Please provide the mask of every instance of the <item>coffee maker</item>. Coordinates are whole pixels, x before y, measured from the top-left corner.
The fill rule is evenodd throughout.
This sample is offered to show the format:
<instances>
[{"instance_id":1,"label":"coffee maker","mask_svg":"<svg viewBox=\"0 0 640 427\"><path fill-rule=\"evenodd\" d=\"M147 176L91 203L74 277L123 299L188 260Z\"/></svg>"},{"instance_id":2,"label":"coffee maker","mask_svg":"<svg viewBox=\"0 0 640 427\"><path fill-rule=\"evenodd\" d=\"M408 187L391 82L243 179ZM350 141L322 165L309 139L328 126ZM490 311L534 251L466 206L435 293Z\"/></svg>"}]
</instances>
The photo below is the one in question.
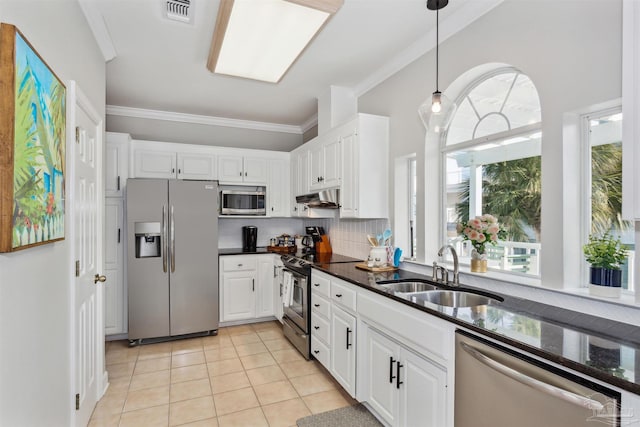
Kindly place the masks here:
<instances>
[{"instance_id":1,"label":"coffee maker","mask_svg":"<svg viewBox=\"0 0 640 427\"><path fill-rule=\"evenodd\" d=\"M242 232L243 252L256 252L257 244L257 226L242 226Z\"/></svg>"},{"instance_id":2,"label":"coffee maker","mask_svg":"<svg viewBox=\"0 0 640 427\"><path fill-rule=\"evenodd\" d=\"M331 246L329 240L329 236L325 234L324 228L317 226L309 226L305 228L305 230L307 235L311 236L314 245L314 252L316 255L331 254L332 252Z\"/></svg>"}]
</instances>

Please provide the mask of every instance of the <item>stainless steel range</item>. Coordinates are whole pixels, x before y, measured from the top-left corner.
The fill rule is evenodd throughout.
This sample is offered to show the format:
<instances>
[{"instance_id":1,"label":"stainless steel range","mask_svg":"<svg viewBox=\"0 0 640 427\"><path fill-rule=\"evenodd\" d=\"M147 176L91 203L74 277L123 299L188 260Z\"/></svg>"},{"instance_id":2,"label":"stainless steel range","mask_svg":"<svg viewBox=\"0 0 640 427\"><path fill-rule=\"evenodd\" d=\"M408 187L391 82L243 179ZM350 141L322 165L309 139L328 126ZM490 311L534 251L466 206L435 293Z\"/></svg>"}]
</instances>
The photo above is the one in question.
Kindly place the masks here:
<instances>
[{"instance_id":1,"label":"stainless steel range","mask_svg":"<svg viewBox=\"0 0 640 427\"><path fill-rule=\"evenodd\" d=\"M306 359L310 359L311 295L311 269L314 264L353 263L362 261L358 259L337 254L330 254L317 258L313 254L300 255L302 256L286 255L280 256L284 265L285 279L290 275L291 299L285 302L283 312L283 330L284 334Z\"/></svg>"}]
</instances>

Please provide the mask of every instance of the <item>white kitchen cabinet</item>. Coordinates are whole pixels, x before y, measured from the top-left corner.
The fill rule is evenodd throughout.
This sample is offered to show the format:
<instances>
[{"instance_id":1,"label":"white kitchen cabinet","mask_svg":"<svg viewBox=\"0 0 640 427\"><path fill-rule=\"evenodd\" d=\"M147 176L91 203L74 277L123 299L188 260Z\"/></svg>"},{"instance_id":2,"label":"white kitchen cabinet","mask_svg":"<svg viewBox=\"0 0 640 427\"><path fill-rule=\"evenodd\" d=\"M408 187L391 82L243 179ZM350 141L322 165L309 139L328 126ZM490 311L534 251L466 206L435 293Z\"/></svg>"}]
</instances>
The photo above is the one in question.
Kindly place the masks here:
<instances>
[{"instance_id":1,"label":"white kitchen cabinet","mask_svg":"<svg viewBox=\"0 0 640 427\"><path fill-rule=\"evenodd\" d=\"M268 202L267 209L267 215L273 217L290 217L290 212L289 207L290 193L289 186L290 182L289 171L289 162L285 159L270 159L268 162L268 170L267 193Z\"/></svg>"},{"instance_id":2,"label":"white kitchen cabinet","mask_svg":"<svg viewBox=\"0 0 640 427\"><path fill-rule=\"evenodd\" d=\"M134 164L133 175L137 178L181 179L190 180L217 180L216 159L215 155L204 152L179 152L160 150L134 148L133 158Z\"/></svg>"},{"instance_id":3,"label":"white kitchen cabinet","mask_svg":"<svg viewBox=\"0 0 640 427\"><path fill-rule=\"evenodd\" d=\"M256 319L275 316L274 299L274 287L273 274L274 262L272 253L262 255L229 255L220 257L220 279L219 283L220 297L220 322L226 322Z\"/></svg>"},{"instance_id":4,"label":"white kitchen cabinet","mask_svg":"<svg viewBox=\"0 0 640 427\"><path fill-rule=\"evenodd\" d=\"M259 317L275 316L274 296L275 294L274 279L274 261L272 255L262 255L258 257L258 265L256 305L256 317L261 318Z\"/></svg>"},{"instance_id":5,"label":"white kitchen cabinet","mask_svg":"<svg viewBox=\"0 0 640 427\"><path fill-rule=\"evenodd\" d=\"M291 196L291 216L296 217L306 216L306 210L304 205L296 202L296 196L307 194L309 193L309 180L310 174L309 151L305 148L295 150L291 153L290 176L291 184L291 188L290 192Z\"/></svg>"},{"instance_id":6,"label":"white kitchen cabinet","mask_svg":"<svg viewBox=\"0 0 640 427\"><path fill-rule=\"evenodd\" d=\"M365 392L367 403L392 426L410 426L439 427L445 425L446 408L445 403L447 387L445 370L371 327L367 327L363 334L366 338L368 387Z\"/></svg>"},{"instance_id":7,"label":"white kitchen cabinet","mask_svg":"<svg viewBox=\"0 0 640 427\"><path fill-rule=\"evenodd\" d=\"M123 197L128 173L128 165L129 147L131 139L130 135L122 133L106 132L106 136L105 185L105 197Z\"/></svg>"},{"instance_id":8,"label":"white kitchen cabinet","mask_svg":"<svg viewBox=\"0 0 640 427\"><path fill-rule=\"evenodd\" d=\"M126 333L126 303L125 298L126 294L124 284L124 252L125 248L124 237L124 202L122 198L106 198L105 203L105 274L107 280L104 285L105 291L104 307L105 317L105 334L110 335Z\"/></svg>"},{"instance_id":9,"label":"white kitchen cabinet","mask_svg":"<svg viewBox=\"0 0 640 427\"><path fill-rule=\"evenodd\" d=\"M337 304L333 304L331 310L331 341L330 345L331 349L331 367L330 371L334 377L338 382L351 396L355 396L356 390L356 318L342 309Z\"/></svg>"},{"instance_id":10,"label":"white kitchen cabinet","mask_svg":"<svg viewBox=\"0 0 640 427\"><path fill-rule=\"evenodd\" d=\"M359 114L356 118L339 128L341 156L340 217L345 218L388 218L389 192L388 182L389 124L387 117L364 114Z\"/></svg>"},{"instance_id":11,"label":"white kitchen cabinet","mask_svg":"<svg viewBox=\"0 0 640 427\"><path fill-rule=\"evenodd\" d=\"M220 183L225 184L235 184L240 183L245 184L266 185L268 176L268 167L266 158L249 157L234 155L221 155L218 161L219 165L218 170Z\"/></svg>"},{"instance_id":12,"label":"white kitchen cabinet","mask_svg":"<svg viewBox=\"0 0 640 427\"><path fill-rule=\"evenodd\" d=\"M256 278L256 270L249 271L229 272L224 273L220 288L221 292L221 311L221 321L230 321L251 319L256 317L256 298L255 294Z\"/></svg>"},{"instance_id":13,"label":"white kitchen cabinet","mask_svg":"<svg viewBox=\"0 0 640 427\"><path fill-rule=\"evenodd\" d=\"M331 132L324 136L320 136L313 141L309 149L310 161L310 190L317 190L340 186L341 162L340 139L334 132Z\"/></svg>"}]
</instances>

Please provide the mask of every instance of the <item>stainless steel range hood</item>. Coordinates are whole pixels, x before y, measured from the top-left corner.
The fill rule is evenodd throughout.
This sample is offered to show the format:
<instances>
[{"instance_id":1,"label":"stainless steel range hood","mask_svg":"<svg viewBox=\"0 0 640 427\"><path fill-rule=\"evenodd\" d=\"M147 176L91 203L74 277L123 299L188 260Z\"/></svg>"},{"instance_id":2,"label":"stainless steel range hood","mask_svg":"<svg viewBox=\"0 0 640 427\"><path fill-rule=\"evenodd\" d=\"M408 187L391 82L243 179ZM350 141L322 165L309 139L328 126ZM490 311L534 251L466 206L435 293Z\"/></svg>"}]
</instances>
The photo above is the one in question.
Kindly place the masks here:
<instances>
[{"instance_id":1,"label":"stainless steel range hood","mask_svg":"<svg viewBox=\"0 0 640 427\"><path fill-rule=\"evenodd\" d=\"M339 209L339 189L328 189L296 197L296 202L299 203L304 204L311 208Z\"/></svg>"}]
</instances>

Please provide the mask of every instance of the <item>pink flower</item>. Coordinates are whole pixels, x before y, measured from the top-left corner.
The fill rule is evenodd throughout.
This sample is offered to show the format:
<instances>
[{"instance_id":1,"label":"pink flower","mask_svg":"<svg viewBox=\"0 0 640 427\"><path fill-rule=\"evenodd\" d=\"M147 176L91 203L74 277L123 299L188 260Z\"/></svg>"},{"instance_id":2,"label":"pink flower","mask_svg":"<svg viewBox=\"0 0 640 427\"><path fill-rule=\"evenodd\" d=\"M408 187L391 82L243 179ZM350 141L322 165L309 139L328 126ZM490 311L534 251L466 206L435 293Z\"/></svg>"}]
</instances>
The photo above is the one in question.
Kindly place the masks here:
<instances>
[{"instance_id":1,"label":"pink flower","mask_svg":"<svg viewBox=\"0 0 640 427\"><path fill-rule=\"evenodd\" d=\"M499 230L499 226L496 224L492 224L488 226L487 231L488 233L493 234L497 234Z\"/></svg>"},{"instance_id":2,"label":"pink flower","mask_svg":"<svg viewBox=\"0 0 640 427\"><path fill-rule=\"evenodd\" d=\"M498 239L498 238L497 234L492 234L490 235L490 239L492 242L496 242Z\"/></svg>"},{"instance_id":3,"label":"pink flower","mask_svg":"<svg viewBox=\"0 0 640 427\"><path fill-rule=\"evenodd\" d=\"M477 230L480 230L481 226L481 222L477 217L469 221L469 225L473 228Z\"/></svg>"},{"instance_id":4,"label":"pink flower","mask_svg":"<svg viewBox=\"0 0 640 427\"><path fill-rule=\"evenodd\" d=\"M476 240L480 243L482 243L486 241L486 239L485 234L481 233L478 233L478 238L474 240Z\"/></svg>"},{"instance_id":5,"label":"pink flower","mask_svg":"<svg viewBox=\"0 0 640 427\"><path fill-rule=\"evenodd\" d=\"M474 241L479 239L480 233L479 233L475 230L470 230L470 233L468 234L467 235L469 239Z\"/></svg>"}]
</instances>

